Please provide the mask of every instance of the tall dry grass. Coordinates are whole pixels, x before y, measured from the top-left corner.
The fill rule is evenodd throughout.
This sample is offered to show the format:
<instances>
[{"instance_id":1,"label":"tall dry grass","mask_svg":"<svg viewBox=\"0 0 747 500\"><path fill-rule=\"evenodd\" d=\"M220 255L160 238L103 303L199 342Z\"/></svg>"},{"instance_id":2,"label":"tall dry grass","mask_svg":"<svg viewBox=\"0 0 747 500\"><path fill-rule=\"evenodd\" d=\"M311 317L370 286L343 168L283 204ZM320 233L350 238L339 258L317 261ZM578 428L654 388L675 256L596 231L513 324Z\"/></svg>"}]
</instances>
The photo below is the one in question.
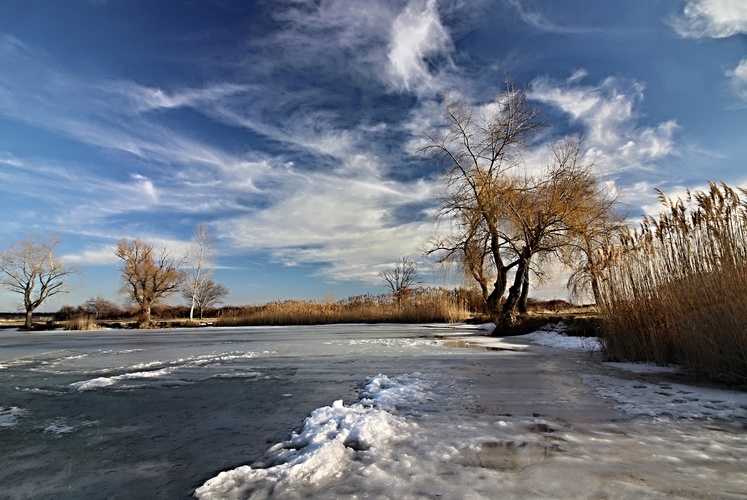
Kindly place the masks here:
<instances>
[{"instance_id":1,"label":"tall dry grass","mask_svg":"<svg viewBox=\"0 0 747 500\"><path fill-rule=\"evenodd\" d=\"M90 331L97 330L101 329L96 320L92 317L88 315L79 315L69 320L64 323L64 329L70 331Z\"/></svg>"},{"instance_id":2,"label":"tall dry grass","mask_svg":"<svg viewBox=\"0 0 747 500\"><path fill-rule=\"evenodd\" d=\"M229 316L218 318L217 326L308 325L342 323L407 323L454 322L466 320L472 315L468 307L468 298L458 291L439 288L425 288L414 291L408 298L399 301L395 300L389 295L364 295L347 298L339 301L328 300L323 302L291 300L272 302L259 306L245 307Z\"/></svg>"},{"instance_id":3,"label":"tall dry grass","mask_svg":"<svg viewBox=\"0 0 747 500\"><path fill-rule=\"evenodd\" d=\"M672 200L660 193L660 200L666 210L657 218L647 217L638 231L628 231L621 236L619 245L610 250L610 266L604 271L601 283L604 341L608 356L615 360L649 361L661 364L673 363L682 365L707 378L728 383L747 383L747 203L739 196L747 197L747 190L710 183L710 190L686 194L685 199Z\"/></svg>"}]
</instances>

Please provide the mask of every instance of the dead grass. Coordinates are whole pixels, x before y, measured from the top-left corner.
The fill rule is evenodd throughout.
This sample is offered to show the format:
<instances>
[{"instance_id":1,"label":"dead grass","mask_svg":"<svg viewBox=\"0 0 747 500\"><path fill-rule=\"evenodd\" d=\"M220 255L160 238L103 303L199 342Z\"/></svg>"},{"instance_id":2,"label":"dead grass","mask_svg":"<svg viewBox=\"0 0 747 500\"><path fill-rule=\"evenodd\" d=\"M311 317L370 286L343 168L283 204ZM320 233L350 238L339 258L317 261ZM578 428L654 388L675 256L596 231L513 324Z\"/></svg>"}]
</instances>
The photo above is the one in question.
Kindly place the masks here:
<instances>
[{"instance_id":1,"label":"dead grass","mask_svg":"<svg viewBox=\"0 0 747 500\"><path fill-rule=\"evenodd\" d=\"M734 190L725 185L712 184L708 192L697 192L682 200L673 201L661 194L660 199L668 210L657 218L647 218L639 230L625 234L611 254L613 264L606 270L602 284L604 344L608 357L615 360L646 361L662 364L680 364L707 378L728 383L747 383L747 215L747 203L739 199L738 192L747 195L746 190Z\"/></svg>"}]
</instances>

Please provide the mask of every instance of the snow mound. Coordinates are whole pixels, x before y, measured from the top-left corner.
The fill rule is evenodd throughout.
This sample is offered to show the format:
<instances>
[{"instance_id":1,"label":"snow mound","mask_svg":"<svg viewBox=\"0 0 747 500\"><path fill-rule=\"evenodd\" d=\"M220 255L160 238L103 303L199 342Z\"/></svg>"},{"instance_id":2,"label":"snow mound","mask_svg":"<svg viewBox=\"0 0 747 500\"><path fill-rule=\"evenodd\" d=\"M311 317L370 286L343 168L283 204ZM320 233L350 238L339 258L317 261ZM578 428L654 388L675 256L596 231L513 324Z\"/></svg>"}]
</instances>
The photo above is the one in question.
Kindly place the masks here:
<instances>
[{"instance_id":1,"label":"snow mound","mask_svg":"<svg viewBox=\"0 0 747 500\"><path fill-rule=\"evenodd\" d=\"M376 461L378 456L390 443L408 439L416 424L389 412L403 404L427 400L430 383L413 376L390 377L380 374L369 379L361 394L360 401L349 406L338 400L331 405L314 410L306 420L300 432L293 434L289 440L269 449L269 460L254 467L248 465L220 473L195 491L195 496L200 499L223 499L266 498L280 492L302 496L304 486L320 486L350 473L364 475L366 465Z\"/></svg>"}]
</instances>

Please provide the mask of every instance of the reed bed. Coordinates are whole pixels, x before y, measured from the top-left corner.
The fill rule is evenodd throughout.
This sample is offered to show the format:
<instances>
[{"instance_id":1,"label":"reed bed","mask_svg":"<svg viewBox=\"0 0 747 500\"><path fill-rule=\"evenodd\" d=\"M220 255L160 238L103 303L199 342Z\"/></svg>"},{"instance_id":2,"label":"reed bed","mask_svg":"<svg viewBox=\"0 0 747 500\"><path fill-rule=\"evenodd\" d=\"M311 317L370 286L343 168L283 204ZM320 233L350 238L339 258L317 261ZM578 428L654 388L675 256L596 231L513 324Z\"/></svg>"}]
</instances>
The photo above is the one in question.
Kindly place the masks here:
<instances>
[{"instance_id":1,"label":"reed bed","mask_svg":"<svg viewBox=\"0 0 747 500\"><path fill-rule=\"evenodd\" d=\"M660 200L666 210L657 218L647 217L637 231L627 231L621 235L619 244L609 250L609 266L604 270L600 284L604 342L608 357L613 360L646 361L662 364L679 364L706 378L733 384L747 384L747 203L739 196L747 197L747 190L711 183L708 191L688 192L685 199L672 200L660 192Z\"/></svg>"},{"instance_id":2,"label":"reed bed","mask_svg":"<svg viewBox=\"0 0 747 500\"><path fill-rule=\"evenodd\" d=\"M458 290L449 290L441 288L425 288L412 291L407 297L397 300L390 295L361 295L337 301L328 300L324 302L291 300L272 302L263 305L238 308L219 318L216 325L222 326L299 325L332 324L337 323L415 323L444 322L451 323L466 320L472 316L468 306L469 298Z\"/></svg>"},{"instance_id":3,"label":"reed bed","mask_svg":"<svg viewBox=\"0 0 747 500\"><path fill-rule=\"evenodd\" d=\"M102 329L98 324L95 318L87 315L77 316L65 322L64 325L65 330L72 331L89 331L98 330Z\"/></svg>"}]
</instances>

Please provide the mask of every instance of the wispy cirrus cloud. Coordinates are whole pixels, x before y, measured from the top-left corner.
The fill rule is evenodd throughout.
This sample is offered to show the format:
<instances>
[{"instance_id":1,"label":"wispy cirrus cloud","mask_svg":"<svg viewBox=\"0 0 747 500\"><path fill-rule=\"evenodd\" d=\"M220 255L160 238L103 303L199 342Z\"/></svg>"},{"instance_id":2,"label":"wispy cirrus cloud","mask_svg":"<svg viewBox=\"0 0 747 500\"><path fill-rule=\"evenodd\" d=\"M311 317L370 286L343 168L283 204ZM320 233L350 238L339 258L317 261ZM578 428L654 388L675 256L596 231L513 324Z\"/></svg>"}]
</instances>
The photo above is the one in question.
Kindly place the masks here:
<instances>
[{"instance_id":1,"label":"wispy cirrus cloud","mask_svg":"<svg viewBox=\"0 0 747 500\"><path fill-rule=\"evenodd\" d=\"M0 78L0 92L7 90L8 100L0 103L0 112L101 150L114 152L117 165L131 161L132 166L117 175L82 165L62 165L61 173L50 181L58 187L56 222L70 232L87 233L108 220L128 221L118 225L120 232L146 236L155 230L137 219L141 213L210 214L219 237L236 250L257 249L268 252L274 261L286 264L323 263L322 274L333 279L377 281L378 266L387 265L402 252L415 252L429 232L430 221L423 212L431 201L429 183L422 181L395 182L387 179L392 153L371 138L399 132L363 116L358 121L328 105L336 92L323 86L298 87L293 79L251 80L235 84L229 79L203 87L173 86L167 91L129 81L85 81L37 60L31 49L7 55L27 76L21 79ZM330 50L337 42L358 47L361 40L379 42L362 59L377 62L375 68L365 68L358 58L325 65L322 77L332 79L372 73L379 78L381 96L393 90L387 71L392 26L401 11L394 4L383 19L375 9L352 25L364 36L357 38L347 31L330 36ZM230 151L217 141L196 139L161 122L166 113L186 108L233 129L246 129L276 143L289 154L269 153L248 147L242 152ZM302 46L305 25L294 25L276 37L289 43L279 48L281 67L302 73L311 59L300 60L289 48ZM405 65L400 68L409 76L407 93L428 82L424 68L416 75ZM79 261L111 263L105 248L79 255ZM357 13L342 6L322 27L344 23ZM433 3L418 5L432 16L437 16ZM36 172L43 162L26 159ZM25 92L24 86L33 79L33 91ZM264 69L248 64L260 73L271 68L274 62ZM412 53L409 64L422 64Z\"/></svg>"},{"instance_id":2,"label":"wispy cirrus cloud","mask_svg":"<svg viewBox=\"0 0 747 500\"><path fill-rule=\"evenodd\" d=\"M145 86L129 81L119 81L102 85L104 91L110 90L112 94L125 99L127 103L123 106L123 110L127 110L128 104L133 113L139 113L162 109L168 109L184 107L197 107L208 106L212 103L216 103L228 97L247 92L250 88L249 86L229 83L219 83L200 88L186 88L170 92L157 88Z\"/></svg>"},{"instance_id":3,"label":"wispy cirrus cloud","mask_svg":"<svg viewBox=\"0 0 747 500\"><path fill-rule=\"evenodd\" d=\"M568 24L562 24L549 20L546 15L536 10L532 10L526 6L526 1L522 0L505 0L514 10L518 14L520 19L526 24L538 30L545 32L563 34L573 34L594 33L609 32L609 28L605 30L601 28Z\"/></svg>"}]
</instances>

